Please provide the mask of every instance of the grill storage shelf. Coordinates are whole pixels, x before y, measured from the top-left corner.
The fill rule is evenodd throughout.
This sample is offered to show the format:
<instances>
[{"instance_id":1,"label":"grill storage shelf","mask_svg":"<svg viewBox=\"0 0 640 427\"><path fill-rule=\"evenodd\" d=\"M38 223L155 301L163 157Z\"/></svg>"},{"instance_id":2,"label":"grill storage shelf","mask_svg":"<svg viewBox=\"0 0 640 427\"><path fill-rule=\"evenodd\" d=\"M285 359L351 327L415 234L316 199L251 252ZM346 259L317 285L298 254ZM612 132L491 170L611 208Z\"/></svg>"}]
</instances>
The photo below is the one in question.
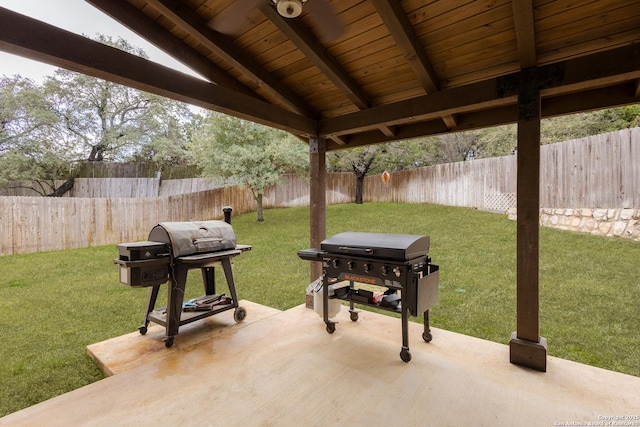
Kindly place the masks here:
<instances>
[{"instance_id":1,"label":"grill storage shelf","mask_svg":"<svg viewBox=\"0 0 640 427\"><path fill-rule=\"evenodd\" d=\"M118 245L120 258L113 261L120 267L120 282L132 287L150 287L149 296L143 324L138 328L141 334L145 335L150 322L164 326L166 331L165 346L171 348L181 326L229 310L235 310L234 315L235 322L241 322L246 316L246 310L239 306L232 268L231 259L252 248L247 245L238 245L231 225L223 221L205 221L203 222L173 222L161 223L152 229L146 242L125 243ZM184 296L188 272L194 269L201 270L204 287L205 296L184 303ZM230 296L216 294L215 269L222 265ZM166 306L156 309L156 303L161 285L169 281Z\"/></svg>"},{"instance_id":2,"label":"grill storage shelf","mask_svg":"<svg viewBox=\"0 0 640 427\"><path fill-rule=\"evenodd\" d=\"M408 316L424 315L424 331L422 337L425 342L430 342L432 338L429 322L429 309L438 301L439 266L432 263L428 255L430 240L428 236L370 233L349 233L337 234L321 242L321 248L298 251L299 258L310 261L321 261L323 265L323 318L328 333L335 333L335 323L329 319L328 310L329 299L336 299L348 301L350 306L350 317L352 321L358 321L358 311L354 309L355 304L379 308L384 310L401 314L402 326L402 345L400 356L404 362L409 362L411 358L408 341ZM372 292L354 287L356 283L371 285L386 289L383 304L371 301ZM333 285L335 294L329 297L329 288Z\"/></svg>"}]
</instances>

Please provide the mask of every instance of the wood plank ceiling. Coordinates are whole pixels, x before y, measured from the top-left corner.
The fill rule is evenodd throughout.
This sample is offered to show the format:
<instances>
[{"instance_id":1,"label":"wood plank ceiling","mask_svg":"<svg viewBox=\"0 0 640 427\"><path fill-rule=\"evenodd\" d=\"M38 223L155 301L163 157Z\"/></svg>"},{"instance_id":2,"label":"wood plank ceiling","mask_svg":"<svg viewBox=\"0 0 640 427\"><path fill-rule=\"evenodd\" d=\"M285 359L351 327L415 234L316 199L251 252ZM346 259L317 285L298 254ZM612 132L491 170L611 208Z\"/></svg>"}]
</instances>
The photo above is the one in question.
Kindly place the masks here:
<instances>
[{"instance_id":1,"label":"wood plank ceiling","mask_svg":"<svg viewBox=\"0 0 640 427\"><path fill-rule=\"evenodd\" d=\"M521 69L534 68L541 83L542 117L639 102L640 87L640 0L328 0L335 18L319 19L312 6L314 0L304 5L302 15L294 19L283 18L267 0L86 0L200 74L207 83L154 64L144 64L124 53L107 50L41 23L23 19L0 7L0 49L69 68L280 128L306 139L316 137L327 138L327 150L331 150L515 122L517 118L517 92ZM96 52L89 59L73 56L57 45L62 44ZM332 19L337 19L344 29L340 34L327 35ZM34 32L47 32L52 42L34 39Z\"/></svg>"}]
</instances>

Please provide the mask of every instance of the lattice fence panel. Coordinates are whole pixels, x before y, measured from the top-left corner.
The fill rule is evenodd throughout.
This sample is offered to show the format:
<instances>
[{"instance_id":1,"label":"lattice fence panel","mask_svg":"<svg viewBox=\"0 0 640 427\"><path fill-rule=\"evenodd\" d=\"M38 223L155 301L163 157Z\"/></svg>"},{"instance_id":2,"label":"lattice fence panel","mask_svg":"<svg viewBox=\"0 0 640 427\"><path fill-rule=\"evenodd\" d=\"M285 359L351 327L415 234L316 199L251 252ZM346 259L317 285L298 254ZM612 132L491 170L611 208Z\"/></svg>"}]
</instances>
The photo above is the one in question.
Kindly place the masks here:
<instances>
[{"instance_id":1,"label":"lattice fence panel","mask_svg":"<svg viewBox=\"0 0 640 427\"><path fill-rule=\"evenodd\" d=\"M505 212L509 209L516 206L516 193L496 193L494 194L485 194L484 201L484 209L497 211L501 211Z\"/></svg>"}]
</instances>

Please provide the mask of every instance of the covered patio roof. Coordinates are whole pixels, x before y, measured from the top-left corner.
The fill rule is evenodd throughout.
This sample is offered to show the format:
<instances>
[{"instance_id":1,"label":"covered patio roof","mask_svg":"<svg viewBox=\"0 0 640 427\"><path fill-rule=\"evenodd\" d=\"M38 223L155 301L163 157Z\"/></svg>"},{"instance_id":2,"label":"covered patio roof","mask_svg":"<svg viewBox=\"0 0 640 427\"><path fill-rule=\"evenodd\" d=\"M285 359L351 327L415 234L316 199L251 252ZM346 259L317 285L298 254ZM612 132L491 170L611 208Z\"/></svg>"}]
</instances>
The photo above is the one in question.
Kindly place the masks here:
<instances>
[{"instance_id":1,"label":"covered patio roof","mask_svg":"<svg viewBox=\"0 0 640 427\"><path fill-rule=\"evenodd\" d=\"M325 236L325 153L332 150L518 122L518 329L512 340L511 362L546 370L546 343L538 334L538 276L539 124L541 118L638 102L640 98L640 1L632 0L308 0L298 18L283 18L268 0L86 0L200 74L201 80L7 10L0 7L0 49L9 52L288 131L309 142L311 166L311 244L316 247ZM312 277L321 274L321 265L312 267Z\"/></svg>"},{"instance_id":2,"label":"covered patio roof","mask_svg":"<svg viewBox=\"0 0 640 427\"><path fill-rule=\"evenodd\" d=\"M575 1L567 0L462 0L441 1L407 0L328 0L334 16L323 20L311 6L327 0L310 0L299 18L291 19L280 16L268 0L86 0L201 75L205 82L0 8L0 50L125 84L292 132L302 137L326 137L329 150L517 122L517 92L523 69L534 67L541 91L543 117L564 114L637 102L640 91L640 2L624 0ZM243 4L242 19L230 18L234 3ZM326 35L323 26L333 27L336 20L343 31Z\"/></svg>"}]
</instances>

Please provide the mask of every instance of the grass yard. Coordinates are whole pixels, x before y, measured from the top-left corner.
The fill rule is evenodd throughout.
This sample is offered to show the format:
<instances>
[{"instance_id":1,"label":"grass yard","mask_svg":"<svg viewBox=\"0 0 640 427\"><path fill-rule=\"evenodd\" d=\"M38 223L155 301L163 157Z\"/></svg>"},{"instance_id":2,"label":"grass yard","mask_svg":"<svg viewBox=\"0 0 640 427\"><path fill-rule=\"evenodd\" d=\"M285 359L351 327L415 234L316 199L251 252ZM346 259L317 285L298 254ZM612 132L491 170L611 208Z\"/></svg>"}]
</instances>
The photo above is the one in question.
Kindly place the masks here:
<instances>
[{"instance_id":1,"label":"grass yard","mask_svg":"<svg viewBox=\"0 0 640 427\"><path fill-rule=\"evenodd\" d=\"M115 244L96 248L0 257L0 417L103 378L99 368L84 354L86 345L134 331L142 323L147 295L146 289L131 289L118 283L117 266L111 261L118 256ZM344 231L360 231L430 235L433 262L440 265L440 300L430 313L433 326L506 344L516 327L516 224L504 216L470 209L425 205L380 203L376 204L328 206L327 236ZM548 354L640 377L640 360L637 356L640 343L640 243L542 228L540 245L541 333L550 342ZM309 208L265 210L265 223L257 223L255 213L233 217L233 224L239 243L253 245L253 250L234 259L238 297L280 309L286 309L304 303L305 288L309 282L309 263L298 258L296 252L309 246ZM202 295L200 272L191 271L187 288L188 298ZM326 333L319 317L319 333ZM166 294L161 294L158 301L166 301ZM225 283L220 274L218 284Z\"/></svg>"}]
</instances>

